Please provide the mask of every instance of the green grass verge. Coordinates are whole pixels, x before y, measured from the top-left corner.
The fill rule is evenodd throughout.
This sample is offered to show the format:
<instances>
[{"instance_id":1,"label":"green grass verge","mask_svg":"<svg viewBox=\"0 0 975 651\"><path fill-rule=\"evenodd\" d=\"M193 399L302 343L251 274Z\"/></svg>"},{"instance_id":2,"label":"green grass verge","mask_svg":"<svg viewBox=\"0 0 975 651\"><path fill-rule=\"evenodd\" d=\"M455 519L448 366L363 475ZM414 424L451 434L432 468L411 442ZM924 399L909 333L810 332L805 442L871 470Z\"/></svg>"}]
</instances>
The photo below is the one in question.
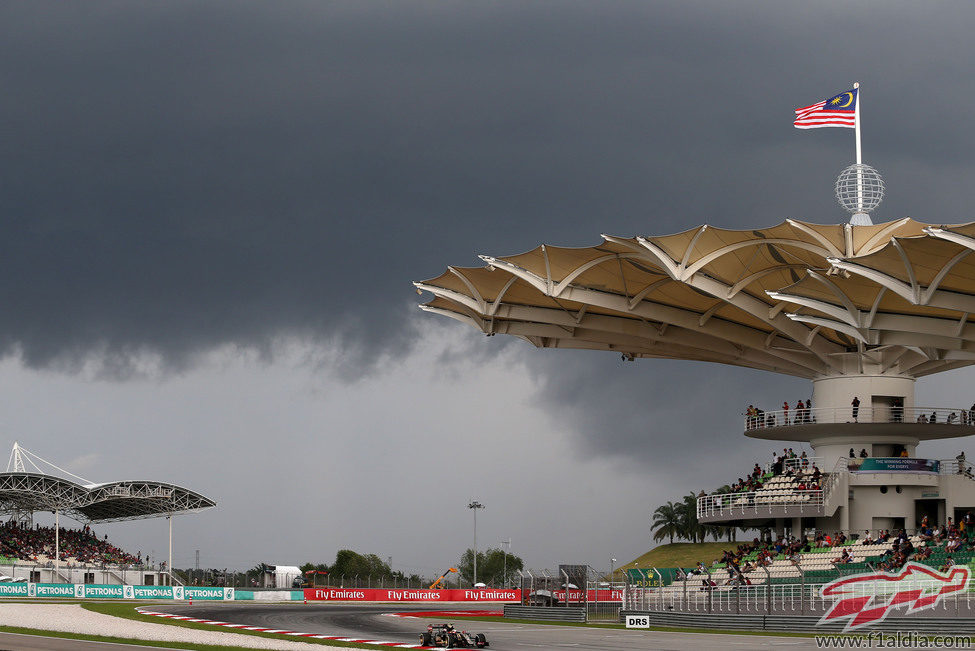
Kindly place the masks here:
<instances>
[{"instance_id":1,"label":"green grass verge","mask_svg":"<svg viewBox=\"0 0 975 651\"><path fill-rule=\"evenodd\" d=\"M741 542L726 542L694 543L677 543L661 545L649 551L628 563L618 567L617 572L630 568L645 568L656 567L660 568L675 567L694 567L698 561L702 561L709 567L714 560L719 560L725 550L735 550Z\"/></svg>"}]
</instances>

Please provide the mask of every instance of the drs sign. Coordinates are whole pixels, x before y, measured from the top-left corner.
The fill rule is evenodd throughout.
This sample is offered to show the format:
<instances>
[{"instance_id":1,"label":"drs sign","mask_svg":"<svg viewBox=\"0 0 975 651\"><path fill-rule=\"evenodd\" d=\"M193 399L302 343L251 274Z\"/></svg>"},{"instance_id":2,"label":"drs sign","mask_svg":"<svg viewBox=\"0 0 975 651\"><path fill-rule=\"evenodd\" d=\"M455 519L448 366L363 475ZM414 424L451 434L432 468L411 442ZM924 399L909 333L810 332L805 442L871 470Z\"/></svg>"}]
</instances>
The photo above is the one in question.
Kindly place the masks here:
<instances>
[{"instance_id":1,"label":"drs sign","mask_svg":"<svg viewBox=\"0 0 975 651\"><path fill-rule=\"evenodd\" d=\"M625 626L629 629L633 628L644 629L648 629L650 625L649 618L647 615L626 615L625 620Z\"/></svg>"}]
</instances>

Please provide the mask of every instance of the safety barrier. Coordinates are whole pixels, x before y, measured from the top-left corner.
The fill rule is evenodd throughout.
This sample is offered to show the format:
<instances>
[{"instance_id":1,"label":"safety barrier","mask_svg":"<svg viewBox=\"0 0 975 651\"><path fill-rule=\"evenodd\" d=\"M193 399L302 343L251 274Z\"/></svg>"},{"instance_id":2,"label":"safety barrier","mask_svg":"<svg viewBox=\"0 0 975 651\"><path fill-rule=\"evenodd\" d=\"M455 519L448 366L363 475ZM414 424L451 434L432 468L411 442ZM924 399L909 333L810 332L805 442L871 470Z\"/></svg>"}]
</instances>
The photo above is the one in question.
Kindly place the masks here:
<instances>
[{"instance_id":1,"label":"safety barrier","mask_svg":"<svg viewBox=\"0 0 975 651\"><path fill-rule=\"evenodd\" d=\"M543 607L504 605L504 618L546 621L581 622L586 622L586 608L574 607Z\"/></svg>"},{"instance_id":2,"label":"safety barrier","mask_svg":"<svg viewBox=\"0 0 975 651\"><path fill-rule=\"evenodd\" d=\"M46 597L84 599L130 599L224 601L232 601L236 599L235 589L220 587L156 586L140 586L109 584L61 584L20 582L18 583L0 583L0 597L14 597L41 598Z\"/></svg>"}]
</instances>

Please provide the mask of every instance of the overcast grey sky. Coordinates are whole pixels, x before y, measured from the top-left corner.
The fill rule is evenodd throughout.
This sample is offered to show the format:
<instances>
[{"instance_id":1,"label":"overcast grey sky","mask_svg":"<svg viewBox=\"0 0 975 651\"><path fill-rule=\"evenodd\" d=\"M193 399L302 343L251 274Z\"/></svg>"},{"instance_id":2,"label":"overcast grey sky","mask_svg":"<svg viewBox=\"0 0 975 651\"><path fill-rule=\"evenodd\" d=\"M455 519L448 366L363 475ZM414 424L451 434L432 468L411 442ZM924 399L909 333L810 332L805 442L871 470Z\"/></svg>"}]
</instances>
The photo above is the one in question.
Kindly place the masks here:
<instances>
[{"instance_id":1,"label":"overcast grey sky","mask_svg":"<svg viewBox=\"0 0 975 651\"><path fill-rule=\"evenodd\" d=\"M747 403L773 405L809 397L809 383L740 369L659 360L625 364L612 354L536 350L419 313L410 281L437 276L447 264L478 265L477 254L505 255L546 243L583 247L601 234L664 234L706 223L735 228L768 226L790 217L831 224L845 219L832 196L832 181L854 156L851 130L793 130L792 111L861 82L864 160L883 172L889 192L874 221L910 216L937 224L971 221L973 149L971 3L845 2L36 2L0 4L0 352L3 437L96 481L143 476L185 484L217 499L218 510L177 520L177 565L191 565L195 548L207 567L332 560L341 546L392 557L396 569L433 573L455 562L471 538L470 496L487 504L478 521L479 543L494 545L507 536L530 566L627 560L648 549L647 512L662 502L733 480L769 449L741 436L738 414ZM969 405L972 373L962 371L921 383L920 402ZM163 553L164 522L107 527L126 547ZM958 441L931 446L930 454L957 453Z\"/></svg>"}]
</instances>

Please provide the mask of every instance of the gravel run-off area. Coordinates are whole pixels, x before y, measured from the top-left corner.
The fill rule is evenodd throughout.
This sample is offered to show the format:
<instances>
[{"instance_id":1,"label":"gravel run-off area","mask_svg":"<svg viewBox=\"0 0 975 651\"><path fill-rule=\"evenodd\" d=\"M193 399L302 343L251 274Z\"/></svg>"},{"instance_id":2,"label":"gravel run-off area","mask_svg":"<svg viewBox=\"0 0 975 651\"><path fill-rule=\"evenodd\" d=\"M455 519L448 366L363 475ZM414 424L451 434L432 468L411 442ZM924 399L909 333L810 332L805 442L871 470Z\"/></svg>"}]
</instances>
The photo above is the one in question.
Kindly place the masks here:
<instances>
[{"instance_id":1,"label":"gravel run-off area","mask_svg":"<svg viewBox=\"0 0 975 651\"><path fill-rule=\"evenodd\" d=\"M203 631L168 625L136 621L88 611L76 604L58 604L0 603L0 624L7 626L102 636L200 644L239 646L248 648L304 651L325 648L333 645L312 644L218 631Z\"/></svg>"}]
</instances>

